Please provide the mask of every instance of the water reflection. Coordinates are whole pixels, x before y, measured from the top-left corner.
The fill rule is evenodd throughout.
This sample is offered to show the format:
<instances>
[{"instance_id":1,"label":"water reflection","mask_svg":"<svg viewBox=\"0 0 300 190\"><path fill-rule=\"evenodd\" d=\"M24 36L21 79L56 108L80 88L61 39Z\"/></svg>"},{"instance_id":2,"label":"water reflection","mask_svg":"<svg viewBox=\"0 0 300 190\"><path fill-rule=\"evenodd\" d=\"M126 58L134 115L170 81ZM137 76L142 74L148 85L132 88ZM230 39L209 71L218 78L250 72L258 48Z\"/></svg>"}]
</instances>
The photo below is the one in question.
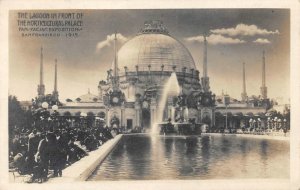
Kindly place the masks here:
<instances>
[{"instance_id":1,"label":"water reflection","mask_svg":"<svg viewBox=\"0 0 300 190\"><path fill-rule=\"evenodd\" d=\"M265 171L267 170L268 156L268 152L267 154L268 148L268 142L265 140L264 140L260 142L260 153L261 157L260 159L262 163L262 172L264 177L268 174Z\"/></svg>"},{"instance_id":2,"label":"water reflection","mask_svg":"<svg viewBox=\"0 0 300 190\"><path fill-rule=\"evenodd\" d=\"M141 135L131 136L124 136L121 141L101 165L96 170L89 180L111 180L164 179L208 179L223 178L227 179L234 178L289 178L289 143L284 141L264 140L227 136L217 136L211 137L207 136L201 137L170 137L158 136L152 137L145 135Z\"/></svg>"},{"instance_id":3,"label":"water reflection","mask_svg":"<svg viewBox=\"0 0 300 190\"><path fill-rule=\"evenodd\" d=\"M220 137L222 138L221 147L222 152L224 155L225 156L229 156L230 152L231 144L230 139L224 136Z\"/></svg>"},{"instance_id":4,"label":"water reflection","mask_svg":"<svg viewBox=\"0 0 300 190\"><path fill-rule=\"evenodd\" d=\"M210 161L210 138L208 137L203 137L201 140L201 145L202 143L201 150L203 163L198 172L201 172L203 174L208 173Z\"/></svg>"},{"instance_id":5,"label":"water reflection","mask_svg":"<svg viewBox=\"0 0 300 190\"><path fill-rule=\"evenodd\" d=\"M243 157L245 157L247 152L247 141L244 139L242 139L239 145L240 147L241 152L243 155Z\"/></svg>"}]
</instances>

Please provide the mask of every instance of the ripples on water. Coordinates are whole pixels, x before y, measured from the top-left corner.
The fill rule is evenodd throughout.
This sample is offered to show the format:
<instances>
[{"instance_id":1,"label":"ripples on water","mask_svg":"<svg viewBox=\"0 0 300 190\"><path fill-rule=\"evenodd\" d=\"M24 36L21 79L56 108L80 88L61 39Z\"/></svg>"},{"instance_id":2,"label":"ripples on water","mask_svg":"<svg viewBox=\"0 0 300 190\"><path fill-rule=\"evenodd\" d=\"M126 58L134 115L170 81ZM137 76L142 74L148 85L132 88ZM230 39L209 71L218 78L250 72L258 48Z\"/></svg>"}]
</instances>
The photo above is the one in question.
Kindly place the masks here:
<instances>
[{"instance_id":1,"label":"ripples on water","mask_svg":"<svg viewBox=\"0 0 300 190\"><path fill-rule=\"evenodd\" d=\"M89 180L93 181L106 180L123 180L178 179L222 179L245 178L289 178L289 141L266 140L232 136L214 136L192 137L169 137L159 136L153 137L145 135L129 135L123 137L121 141L92 175Z\"/></svg>"}]
</instances>

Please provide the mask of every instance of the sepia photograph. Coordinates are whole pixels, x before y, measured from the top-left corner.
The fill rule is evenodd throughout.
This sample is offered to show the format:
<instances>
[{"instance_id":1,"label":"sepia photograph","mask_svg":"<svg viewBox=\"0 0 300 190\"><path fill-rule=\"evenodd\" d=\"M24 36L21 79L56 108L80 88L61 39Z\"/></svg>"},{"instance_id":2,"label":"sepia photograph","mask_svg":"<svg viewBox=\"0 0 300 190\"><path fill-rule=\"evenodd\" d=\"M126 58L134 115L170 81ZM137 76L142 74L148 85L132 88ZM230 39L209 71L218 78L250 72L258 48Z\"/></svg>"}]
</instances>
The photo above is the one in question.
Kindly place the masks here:
<instances>
[{"instance_id":1,"label":"sepia photograph","mask_svg":"<svg viewBox=\"0 0 300 190\"><path fill-rule=\"evenodd\" d=\"M286 189L295 188L290 181L295 169L293 163L300 160L300 155L294 153L294 148L300 146L293 144L294 127L291 115L293 94L291 88L300 88L291 82L291 43L291 9L287 8L203 8L83 9L46 9L8 9L8 34L7 95L7 125L2 125L5 130L7 150L2 156L6 158L7 169L1 171L9 177L7 183L29 186L73 183L88 184L98 184L122 182L155 183L173 181L177 183L236 180L242 183L266 181L287 184ZM276 189L283 189L279 184Z\"/></svg>"}]
</instances>

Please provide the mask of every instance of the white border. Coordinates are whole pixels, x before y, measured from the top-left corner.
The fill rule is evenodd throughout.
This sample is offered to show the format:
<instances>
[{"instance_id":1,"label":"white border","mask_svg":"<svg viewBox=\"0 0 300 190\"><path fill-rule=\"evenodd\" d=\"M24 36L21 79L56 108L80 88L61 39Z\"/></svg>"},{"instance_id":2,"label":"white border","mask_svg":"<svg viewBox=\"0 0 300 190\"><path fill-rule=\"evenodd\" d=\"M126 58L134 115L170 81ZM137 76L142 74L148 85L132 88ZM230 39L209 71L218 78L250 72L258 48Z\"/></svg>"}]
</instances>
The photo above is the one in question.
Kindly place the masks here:
<instances>
[{"instance_id":1,"label":"white border","mask_svg":"<svg viewBox=\"0 0 300 190\"><path fill-rule=\"evenodd\" d=\"M176 189L262 189L300 189L300 163L300 115L299 111L300 105L300 67L299 63L300 57L300 32L299 27L300 21L299 17L300 11L299 6L300 0L254 0L250 1L234 0L229 1L225 0L197 1L163 0L159 1L135 0L130 1L126 0L109 1L99 0L88 1L70 0L61 1L55 0L48 0L40 2L31 0L27 1L8 1L0 0L0 22L1 30L0 41L1 45L0 58L0 74L1 78L0 83L0 142L1 146L0 151L0 169L0 189L24 189L28 188L33 189L66 189L128 189L165 189L169 188ZM290 69L291 73L290 83L291 105L291 147L291 171L290 180L222 180L164 181L159 181L101 182L86 182L55 184L18 184L8 183L8 160L7 156L8 148L7 144L8 124L7 118L8 73L8 10L33 9L129 9L156 9L195 8L201 9L212 8L285 8L291 9L291 65Z\"/></svg>"}]
</instances>

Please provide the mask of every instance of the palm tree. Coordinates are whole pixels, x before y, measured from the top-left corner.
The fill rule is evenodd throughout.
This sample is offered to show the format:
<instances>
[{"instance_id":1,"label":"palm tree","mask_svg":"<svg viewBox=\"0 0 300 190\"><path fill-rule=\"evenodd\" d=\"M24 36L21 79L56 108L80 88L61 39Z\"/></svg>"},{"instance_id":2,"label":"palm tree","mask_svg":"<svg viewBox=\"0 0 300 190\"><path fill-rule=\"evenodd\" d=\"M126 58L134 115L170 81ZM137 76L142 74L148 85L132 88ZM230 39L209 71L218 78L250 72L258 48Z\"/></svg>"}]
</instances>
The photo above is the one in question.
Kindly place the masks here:
<instances>
[{"instance_id":1,"label":"palm tree","mask_svg":"<svg viewBox=\"0 0 300 190\"><path fill-rule=\"evenodd\" d=\"M11 94L8 98L8 122L10 127L10 131L14 129L11 127L16 127L20 129L23 127L25 127L24 125L26 118L25 112L22 108L19 101L18 100L16 96L11 96ZM27 127L29 127L28 125ZM30 123L29 124L30 126Z\"/></svg>"}]
</instances>

